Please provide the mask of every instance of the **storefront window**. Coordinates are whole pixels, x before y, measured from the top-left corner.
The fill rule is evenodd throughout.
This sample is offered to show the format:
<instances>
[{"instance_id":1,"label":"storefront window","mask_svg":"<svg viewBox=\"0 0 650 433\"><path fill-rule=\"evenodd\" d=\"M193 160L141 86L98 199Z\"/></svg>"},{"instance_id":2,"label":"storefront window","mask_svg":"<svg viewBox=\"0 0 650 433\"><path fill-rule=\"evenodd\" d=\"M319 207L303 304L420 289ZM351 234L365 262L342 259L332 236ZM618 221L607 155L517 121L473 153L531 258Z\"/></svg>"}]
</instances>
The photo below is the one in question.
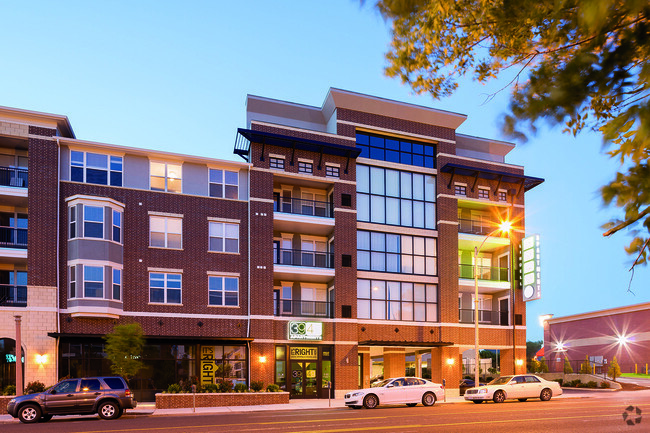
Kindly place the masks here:
<instances>
[{"instance_id":1,"label":"storefront window","mask_svg":"<svg viewBox=\"0 0 650 433\"><path fill-rule=\"evenodd\" d=\"M275 361L275 382L281 389L286 391L286 348L283 346L276 346Z\"/></svg>"}]
</instances>

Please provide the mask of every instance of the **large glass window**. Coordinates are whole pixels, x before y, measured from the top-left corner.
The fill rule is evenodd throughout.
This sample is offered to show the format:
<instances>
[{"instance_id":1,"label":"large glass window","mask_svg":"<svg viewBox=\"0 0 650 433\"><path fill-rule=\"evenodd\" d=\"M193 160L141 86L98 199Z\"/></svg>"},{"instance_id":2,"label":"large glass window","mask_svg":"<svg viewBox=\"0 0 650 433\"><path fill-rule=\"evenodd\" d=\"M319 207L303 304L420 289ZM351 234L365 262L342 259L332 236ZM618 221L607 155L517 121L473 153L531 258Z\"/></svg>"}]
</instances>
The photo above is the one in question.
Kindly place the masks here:
<instances>
[{"instance_id":1,"label":"large glass window","mask_svg":"<svg viewBox=\"0 0 650 433\"><path fill-rule=\"evenodd\" d=\"M177 164L162 162L152 162L150 164L150 178L151 190L158 191L177 192L181 192L182 174L182 164Z\"/></svg>"},{"instance_id":2,"label":"large glass window","mask_svg":"<svg viewBox=\"0 0 650 433\"><path fill-rule=\"evenodd\" d=\"M357 231L357 266L359 270L425 275L437 275L437 239L415 236L394 234L378 232Z\"/></svg>"},{"instance_id":3,"label":"large glass window","mask_svg":"<svg viewBox=\"0 0 650 433\"><path fill-rule=\"evenodd\" d=\"M435 176L421 174L361 165L357 165L357 217L359 221L431 229L436 229L436 180Z\"/></svg>"},{"instance_id":4,"label":"large glass window","mask_svg":"<svg viewBox=\"0 0 650 433\"><path fill-rule=\"evenodd\" d=\"M174 217L150 216L150 246L157 247L175 249L182 249L182 218Z\"/></svg>"},{"instance_id":5,"label":"large glass window","mask_svg":"<svg viewBox=\"0 0 650 433\"><path fill-rule=\"evenodd\" d=\"M218 222L211 221L209 224L209 251L218 252L226 252L239 253L239 224Z\"/></svg>"},{"instance_id":6,"label":"large glass window","mask_svg":"<svg viewBox=\"0 0 650 433\"><path fill-rule=\"evenodd\" d=\"M84 297L89 298L104 298L104 266L83 266L84 280Z\"/></svg>"},{"instance_id":7,"label":"large glass window","mask_svg":"<svg viewBox=\"0 0 650 433\"><path fill-rule=\"evenodd\" d=\"M166 273L156 273L152 272L150 275L150 303L156 303L181 304L182 279L182 274Z\"/></svg>"},{"instance_id":8,"label":"large glass window","mask_svg":"<svg viewBox=\"0 0 650 433\"><path fill-rule=\"evenodd\" d=\"M238 199L238 187L239 175L237 171L232 171L217 169L209 169L209 193L211 197L215 197L231 199Z\"/></svg>"},{"instance_id":9,"label":"large glass window","mask_svg":"<svg viewBox=\"0 0 650 433\"><path fill-rule=\"evenodd\" d=\"M119 156L114 156L89 152L71 151L71 163L70 180L77 182L82 182L94 184L117 186L122 186L123 159Z\"/></svg>"},{"instance_id":10,"label":"large glass window","mask_svg":"<svg viewBox=\"0 0 650 433\"><path fill-rule=\"evenodd\" d=\"M359 132L356 133L356 145L361 151L360 157L368 158L429 168L436 168L436 146L432 143L425 143L399 138Z\"/></svg>"},{"instance_id":11,"label":"large glass window","mask_svg":"<svg viewBox=\"0 0 650 433\"><path fill-rule=\"evenodd\" d=\"M122 271L119 269L113 269L113 279L112 284L113 288L112 293L112 298L115 300L121 300L122 276Z\"/></svg>"},{"instance_id":12,"label":"large glass window","mask_svg":"<svg viewBox=\"0 0 650 433\"><path fill-rule=\"evenodd\" d=\"M239 290L237 277L213 276L209 276L209 286L208 284L209 292L209 305L222 306L238 306L238 298Z\"/></svg>"},{"instance_id":13,"label":"large glass window","mask_svg":"<svg viewBox=\"0 0 650 433\"><path fill-rule=\"evenodd\" d=\"M438 308L437 303L438 289L436 284L429 284L405 282L357 279L357 318L365 319L428 322L438 322Z\"/></svg>"},{"instance_id":14,"label":"large glass window","mask_svg":"<svg viewBox=\"0 0 650 433\"><path fill-rule=\"evenodd\" d=\"M117 211L113 209L112 216L112 240L116 242L121 243L122 223L122 212Z\"/></svg>"},{"instance_id":15,"label":"large glass window","mask_svg":"<svg viewBox=\"0 0 650 433\"><path fill-rule=\"evenodd\" d=\"M88 237L104 239L104 234L103 224L104 220L104 207L84 205L83 209L84 221L84 237L88 238Z\"/></svg>"}]
</instances>

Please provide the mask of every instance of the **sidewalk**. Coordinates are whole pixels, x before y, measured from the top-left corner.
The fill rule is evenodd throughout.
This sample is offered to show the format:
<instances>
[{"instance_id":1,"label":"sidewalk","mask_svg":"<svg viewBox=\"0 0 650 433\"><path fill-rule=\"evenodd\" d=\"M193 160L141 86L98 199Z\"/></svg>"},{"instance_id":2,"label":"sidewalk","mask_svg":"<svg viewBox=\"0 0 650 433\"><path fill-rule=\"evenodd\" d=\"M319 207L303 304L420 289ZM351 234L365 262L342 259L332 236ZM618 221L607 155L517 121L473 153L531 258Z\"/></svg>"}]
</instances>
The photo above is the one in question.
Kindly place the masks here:
<instances>
[{"instance_id":1,"label":"sidewalk","mask_svg":"<svg viewBox=\"0 0 650 433\"><path fill-rule=\"evenodd\" d=\"M346 409L343 399L334 399L330 400L318 399L295 399L286 404L261 405L253 406L235 406L213 407L205 407L174 409L156 409L154 402L139 402L137 408L125 411L125 415L156 416L175 415L212 414L265 411L285 411L311 409ZM461 396L457 397L449 397L444 401L438 401L434 404L469 403ZM585 394L579 393L554 397L554 399L583 398ZM19 420L8 415L0 415L0 423L16 421L14 422L19 422ZM79 415L72 415L68 416L63 416L58 418L66 418L79 417Z\"/></svg>"}]
</instances>

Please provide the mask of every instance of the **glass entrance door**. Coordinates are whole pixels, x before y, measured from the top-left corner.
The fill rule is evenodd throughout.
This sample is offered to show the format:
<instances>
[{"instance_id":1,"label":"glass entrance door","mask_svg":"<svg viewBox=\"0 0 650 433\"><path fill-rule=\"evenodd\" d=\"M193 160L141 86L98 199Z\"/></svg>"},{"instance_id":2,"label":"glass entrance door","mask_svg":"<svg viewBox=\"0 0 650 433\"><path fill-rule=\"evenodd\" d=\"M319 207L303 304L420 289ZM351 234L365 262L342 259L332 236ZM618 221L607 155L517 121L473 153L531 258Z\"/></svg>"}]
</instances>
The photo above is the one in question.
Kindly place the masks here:
<instances>
[{"instance_id":1,"label":"glass entrance door","mask_svg":"<svg viewBox=\"0 0 650 433\"><path fill-rule=\"evenodd\" d=\"M291 397L317 397L317 388L318 384L317 377L317 362L311 362L291 361Z\"/></svg>"}]
</instances>

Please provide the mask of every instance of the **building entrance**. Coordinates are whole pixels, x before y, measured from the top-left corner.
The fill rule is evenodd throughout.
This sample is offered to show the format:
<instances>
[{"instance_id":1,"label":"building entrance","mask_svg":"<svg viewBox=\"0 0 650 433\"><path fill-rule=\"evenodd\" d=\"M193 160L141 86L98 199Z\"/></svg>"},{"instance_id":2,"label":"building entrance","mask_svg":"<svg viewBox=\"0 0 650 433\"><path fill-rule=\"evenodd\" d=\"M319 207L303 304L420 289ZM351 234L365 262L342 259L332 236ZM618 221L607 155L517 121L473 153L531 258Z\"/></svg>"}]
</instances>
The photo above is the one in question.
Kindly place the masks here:
<instances>
[{"instance_id":1,"label":"building entrance","mask_svg":"<svg viewBox=\"0 0 650 433\"><path fill-rule=\"evenodd\" d=\"M275 369L276 383L283 389L289 390L291 398L327 398L332 386L333 377L332 364L332 346L313 346L301 345L299 346L276 346L276 361ZM287 367L285 376L285 365Z\"/></svg>"},{"instance_id":2,"label":"building entrance","mask_svg":"<svg viewBox=\"0 0 650 433\"><path fill-rule=\"evenodd\" d=\"M317 397L318 386L317 375L317 362L301 362L291 361L291 397L297 397L312 398Z\"/></svg>"}]
</instances>

